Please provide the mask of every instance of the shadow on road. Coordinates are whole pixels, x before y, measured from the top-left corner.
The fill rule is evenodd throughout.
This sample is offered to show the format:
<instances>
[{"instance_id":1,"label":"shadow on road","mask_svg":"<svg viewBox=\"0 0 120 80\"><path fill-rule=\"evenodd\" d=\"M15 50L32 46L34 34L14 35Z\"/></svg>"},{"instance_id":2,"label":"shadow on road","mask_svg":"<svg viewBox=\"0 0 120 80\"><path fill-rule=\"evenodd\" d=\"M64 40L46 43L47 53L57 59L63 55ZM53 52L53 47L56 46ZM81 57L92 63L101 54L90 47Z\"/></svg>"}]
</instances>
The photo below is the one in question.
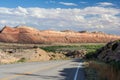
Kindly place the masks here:
<instances>
[{"instance_id":1,"label":"shadow on road","mask_svg":"<svg viewBox=\"0 0 120 80\"><path fill-rule=\"evenodd\" d=\"M64 77L65 78L60 80L86 80L85 79L85 74L84 69L84 65L80 65L82 66L80 67L79 68L78 74L76 74L76 69L77 71L78 65L79 64L72 64L72 65L74 68L66 68L61 71L60 70L60 75ZM83 61L79 59L76 59L72 61L75 62L79 62L77 63L83 62ZM77 78L75 79L75 75L78 75L77 76ZM76 67L74 67L74 66L75 66Z\"/></svg>"},{"instance_id":2,"label":"shadow on road","mask_svg":"<svg viewBox=\"0 0 120 80\"><path fill-rule=\"evenodd\" d=\"M43 80L46 79L44 80L49 79L59 79L61 77L55 76L42 75L33 74L27 73L11 73L11 74L24 76L28 76L40 78L42 78ZM37 78L35 78L35 79L36 79Z\"/></svg>"},{"instance_id":3,"label":"shadow on road","mask_svg":"<svg viewBox=\"0 0 120 80\"><path fill-rule=\"evenodd\" d=\"M81 61L82 60L75 59L77 60L73 60L73 62L77 62L78 64L77 65L75 64L70 64L74 67L70 68L64 68L63 70L59 71L59 75L55 76L57 75L53 76L51 76L44 74L42 75L38 75L36 72L36 74L26 73L14 73L12 72L8 74L11 74L17 75L28 76L35 77L39 78L43 80L50 80L48 79L53 80L51 79L56 80L85 80L84 70L83 67L80 67L77 75L77 79L73 79L75 78L76 71L78 67L77 68L78 65ZM51 74L52 74L52 73L51 72Z\"/></svg>"}]
</instances>

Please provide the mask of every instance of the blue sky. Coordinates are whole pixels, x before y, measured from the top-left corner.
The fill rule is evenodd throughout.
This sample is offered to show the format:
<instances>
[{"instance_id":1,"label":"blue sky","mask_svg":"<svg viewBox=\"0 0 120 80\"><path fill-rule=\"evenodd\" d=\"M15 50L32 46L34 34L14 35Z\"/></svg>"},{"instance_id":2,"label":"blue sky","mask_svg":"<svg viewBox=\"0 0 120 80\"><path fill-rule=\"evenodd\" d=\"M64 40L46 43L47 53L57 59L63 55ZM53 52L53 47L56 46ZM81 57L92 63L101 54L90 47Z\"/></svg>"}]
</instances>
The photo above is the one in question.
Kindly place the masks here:
<instances>
[{"instance_id":1,"label":"blue sky","mask_svg":"<svg viewBox=\"0 0 120 80\"><path fill-rule=\"evenodd\" d=\"M89 6L93 6L98 5L95 3L104 2L108 2L116 5L113 7L120 8L120 0L0 0L0 7L7 7L14 8L20 6L25 8L30 7L34 7L49 8L83 8ZM73 3L78 5L76 6L71 6L61 5L60 2L69 3Z\"/></svg>"},{"instance_id":2,"label":"blue sky","mask_svg":"<svg viewBox=\"0 0 120 80\"><path fill-rule=\"evenodd\" d=\"M64 30L69 29L79 31L83 30L94 31L102 31L107 33L120 35L120 0L0 0L0 27L1 29L4 25L8 25L13 27L18 25L22 25L31 26L42 30L47 29L60 30Z\"/></svg>"}]
</instances>

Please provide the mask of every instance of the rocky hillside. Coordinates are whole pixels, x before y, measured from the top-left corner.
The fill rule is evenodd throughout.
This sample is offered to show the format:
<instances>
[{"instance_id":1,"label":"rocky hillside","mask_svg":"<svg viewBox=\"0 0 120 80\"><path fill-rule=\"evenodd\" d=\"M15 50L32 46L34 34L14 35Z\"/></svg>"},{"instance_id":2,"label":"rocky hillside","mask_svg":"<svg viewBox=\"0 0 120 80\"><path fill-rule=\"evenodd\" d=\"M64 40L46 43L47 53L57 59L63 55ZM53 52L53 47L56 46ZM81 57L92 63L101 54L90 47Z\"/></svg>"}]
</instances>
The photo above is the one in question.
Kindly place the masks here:
<instances>
[{"instance_id":1,"label":"rocky hillside","mask_svg":"<svg viewBox=\"0 0 120 80\"><path fill-rule=\"evenodd\" d=\"M50 55L48 55L50 54L45 51L39 48L32 48L30 49L0 49L0 63L10 63L17 62L21 62L28 61L26 62L37 61L46 61L51 59Z\"/></svg>"},{"instance_id":2,"label":"rocky hillside","mask_svg":"<svg viewBox=\"0 0 120 80\"><path fill-rule=\"evenodd\" d=\"M98 51L97 54L98 59L104 61L105 62L109 62L107 63L112 62L120 62L120 40L116 40L116 41L109 42L109 43L105 45L107 46L105 46Z\"/></svg>"},{"instance_id":3,"label":"rocky hillside","mask_svg":"<svg viewBox=\"0 0 120 80\"><path fill-rule=\"evenodd\" d=\"M16 27L12 28L12 27L5 26L0 32L0 42L16 43L102 43L112 41L118 39L120 39L120 36L110 35L104 33L96 32L91 33L89 32L84 31L80 32L68 31L57 31L47 30L41 31L36 29L30 28L32 27L20 26Z\"/></svg>"},{"instance_id":4,"label":"rocky hillside","mask_svg":"<svg viewBox=\"0 0 120 80\"><path fill-rule=\"evenodd\" d=\"M19 59L10 55L3 53L0 51L0 64L3 63L10 63L18 61Z\"/></svg>"}]
</instances>

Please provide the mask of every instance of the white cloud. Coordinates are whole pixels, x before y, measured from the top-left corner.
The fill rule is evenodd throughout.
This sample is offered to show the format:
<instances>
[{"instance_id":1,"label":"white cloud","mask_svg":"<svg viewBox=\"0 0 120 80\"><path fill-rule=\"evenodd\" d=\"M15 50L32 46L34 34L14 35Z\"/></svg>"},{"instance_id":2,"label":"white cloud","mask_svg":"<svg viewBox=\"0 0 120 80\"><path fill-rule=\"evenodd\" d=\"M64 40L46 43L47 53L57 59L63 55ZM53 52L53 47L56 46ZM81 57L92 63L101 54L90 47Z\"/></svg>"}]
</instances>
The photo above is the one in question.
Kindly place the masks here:
<instances>
[{"instance_id":1,"label":"white cloud","mask_svg":"<svg viewBox=\"0 0 120 80\"><path fill-rule=\"evenodd\" d=\"M7 23L6 20L0 20L0 24L6 24Z\"/></svg>"},{"instance_id":2,"label":"white cloud","mask_svg":"<svg viewBox=\"0 0 120 80\"><path fill-rule=\"evenodd\" d=\"M66 6L79 6L77 4L73 3L61 2L58 3Z\"/></svg>"},{"instance_id":3,"label":"white cloud","mask_svg":"<svg viewBox=\"0 0 120 80\"><path fill-rule=\"evenodd\" d=\"M91 30L102 30L108 32L112 31L112 29L114 33L115 32L119 29L120 29L120 16L116 16L116 15L120 15L120 9L110 8L99 7L95 6L97 7L88 7L81 9L76 8L72 9L53 8L49 9L35 7L31 8L25 8L21 7L13 8L6 8L0 7L0 26L3 27L5 25L15 26L23 24L23 25L27 25L39 28L40 29L44 29L55 28L59 30L60 29L73 29L80 30L78 29L86 30L84 29Z\"/></svg>"},{"instance_id":4,"label":"white cloud","mask_svg":"<svg viewBox=\"0 0 120 80\"><path fill-rule=\"evenodd\" d=\"M114 6L114 4L109 2L99 2L98 5L101 6Z\"/></svg>"}]
</instances>

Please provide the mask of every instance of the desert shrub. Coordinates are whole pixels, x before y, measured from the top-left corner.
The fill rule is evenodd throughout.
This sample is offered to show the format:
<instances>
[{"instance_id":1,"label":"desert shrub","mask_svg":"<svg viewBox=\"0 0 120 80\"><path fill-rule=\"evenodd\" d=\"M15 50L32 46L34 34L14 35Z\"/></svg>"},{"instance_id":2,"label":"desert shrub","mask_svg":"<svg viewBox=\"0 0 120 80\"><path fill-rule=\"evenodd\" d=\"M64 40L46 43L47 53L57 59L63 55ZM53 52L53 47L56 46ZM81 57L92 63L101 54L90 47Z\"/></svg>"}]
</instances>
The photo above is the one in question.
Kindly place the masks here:
<instances>
[{"instance_id":1,"label":"desert shrub","mask_svg":"<svg viewBox=\"0 0 120 80\"><path fill-rule=\"evenodd\" d=\"M81 48L85 49L86 51L87 49L87 54L93 54L99 49L104 46L103 44L99 44L97 45L81 45Z\"/></svg>"},{"instance_id":2,"label":"desert shrub","mask_svg":"<svg viewBox=\"0 0 120 80\"><path fill-rule=\"evenodd\" d=\"M51 46L39 47L42 49L48 52L53 52L60 51L62 49L68 49L68 50L79 47L80 46L71 45L73 46L69 45L61 46L63 45L59 46Z\"/></svg>"},{"instance_id":3,"label":"desert shrub","mask_svg":"<svg viewBox=\"0 0 120 80\"><path fill-rule=\"evenodd\" d=\"M102 52L101 48L102 49L101 47L103 46L101 46L94 48L95 47L91 48L91 50L89 50L88 48L87 53L85 56L85 59L96 59L97 57L100 53L101 52ZM99 48L100 48L100 49L99 50Z\"/></svg>"},{"instance_id":4,"label":"desert shrub","mask_svg":"<svg viewBox=\"0 0 120 80\"><path fill-rule=\"evenodd\" d=\"M16 62L25 62L26 60L26 58L22 57L24 58L22 58Z\"/></svg>"},{"instance_id":5,"label":"desert shrub","mask_svg":"<svg viewBox=\"0 0 120 80\"><path fill-rule=\"evenodd\" d=\"M37 46L33 46L33 48L40 48Z\"/></svg>"},{"instance_id":6,"label":"desert shrub","mask_svg":"<svg viewBox=\"0 0 120 80\"><path fill-rule=\"evenodd\" d=\"M102 47L103 45L104 44L99 44L93 45L95 44L91 45L93 44L89 45L85 44L87 45L65 45L55 46L51 46L39 47L42 49L49 52L54 52L63 50L67 50L71 51L72 49L72 51L77 50L86 50L88 52L86 53L94 52L98 49Z\"/></svg>"}]
</instances>

